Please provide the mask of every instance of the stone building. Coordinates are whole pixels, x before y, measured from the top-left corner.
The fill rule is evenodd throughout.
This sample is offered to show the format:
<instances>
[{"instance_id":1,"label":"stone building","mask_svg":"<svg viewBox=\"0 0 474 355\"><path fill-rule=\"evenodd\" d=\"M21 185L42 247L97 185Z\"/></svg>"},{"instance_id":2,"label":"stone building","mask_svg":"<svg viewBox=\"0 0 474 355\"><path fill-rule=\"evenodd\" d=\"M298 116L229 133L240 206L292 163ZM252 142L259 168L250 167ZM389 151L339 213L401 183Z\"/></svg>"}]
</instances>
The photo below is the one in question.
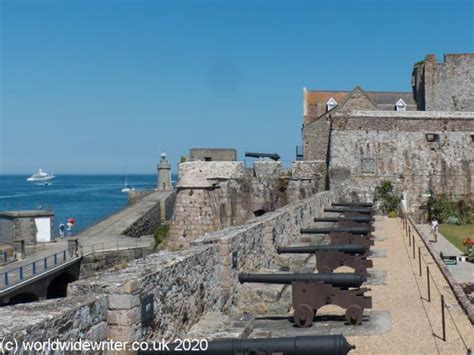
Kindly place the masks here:
<instances>
[{"instance_id":1,"label":"stone building","mask_svg":"<svg viewBox=\"0 0 474 355\"><path fill-rule=\"evenodd\" d=\"M450 54L444 56L444 63L436 63L434 55L428 55L424 61L415 64L412 78L413 92L371 92L356 86L351 92L339 91L320 91L304 90L304 107L302 136L305 162L325 163L327 171L326 188L335 191L342 199L372 199L375 186L383 180L391 180L404 199L404 204L409 212L418 212L426 200L427 191L432 191L436 194L446 194L454 198L471 198L473 189L474 127L474 54Z\"/></svg>"},{"instance_id":2,"label":"stone building","mask_svg":"<svg viewBox=\"0 0 474 355\"><path fill-rule=\"evenodd\" d=\"M415 64L412 76L412 84L414 96L419 110L434 111L474 111L474 54L444 54L444 62L437 63L435 55L427 55L424 60Z\"/></svg>"},{"instance_id":3,"label":"stone building","mask_svg":"<svg viewBox=\"0 0 474 355\"><path fill-rule=\"evenodd\" d=\"M237 154L236 149L228 148L191 148L190 151L190 160L193 161L237 161Z\"/></svg>"},{"instance_id":4,"label":"stone building","mask_svg":"<svg viewBox=\"0 0 474 355\"><path fill-rule=\"evenodd\" d=\"M11 244L19 240L24 240L26 244L35 244L38 242L51 242L55 240L53 228L54 224L54 213L51 211L33 210L31 211L4 211L0 212L0 242Z\"/></svg>"}]
</instances>

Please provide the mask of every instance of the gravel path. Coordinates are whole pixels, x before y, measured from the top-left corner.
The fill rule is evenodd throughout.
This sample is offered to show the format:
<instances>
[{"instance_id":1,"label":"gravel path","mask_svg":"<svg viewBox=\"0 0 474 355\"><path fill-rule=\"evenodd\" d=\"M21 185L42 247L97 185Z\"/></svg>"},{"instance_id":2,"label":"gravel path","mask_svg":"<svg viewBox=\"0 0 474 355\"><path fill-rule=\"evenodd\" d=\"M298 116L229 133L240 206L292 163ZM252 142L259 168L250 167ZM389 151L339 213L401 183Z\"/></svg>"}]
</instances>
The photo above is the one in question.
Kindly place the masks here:
<instances>
[{"instance_id":1,"label":"gravel path","mask_svg":"<svg viewBox=\"0 0 474 355\"><path fill-rule=\"evenodd\" d=\"M357 349L350 354L433 354L437 353L446 354L466 354L466 350L451 318L451 315L469 348L474 349L474 328L461 308L443 276L420 240L415 240L416 247L415 259L412 258L412 249L408 245L408 240L403 231L400 219L391 219L379 217L375 224L375 235L386 237L381 241L376 241L374 248L387 250L387 258L374 258L374 270L387 270L387 285L371 286L374 310L388 310L391 316L392 324L392 330L384 334L369 336L352 336L348 337L349 342L356 345ZM427 301L426 265L422 261L422 277L419 276L418 246L421 247L422 260L426 260L433 278L431 285L431 302ZM441 299L438 289L443 293L450 315L446 310L446 341L442 341L441 310Z\"/></svg>"}]
</instances>

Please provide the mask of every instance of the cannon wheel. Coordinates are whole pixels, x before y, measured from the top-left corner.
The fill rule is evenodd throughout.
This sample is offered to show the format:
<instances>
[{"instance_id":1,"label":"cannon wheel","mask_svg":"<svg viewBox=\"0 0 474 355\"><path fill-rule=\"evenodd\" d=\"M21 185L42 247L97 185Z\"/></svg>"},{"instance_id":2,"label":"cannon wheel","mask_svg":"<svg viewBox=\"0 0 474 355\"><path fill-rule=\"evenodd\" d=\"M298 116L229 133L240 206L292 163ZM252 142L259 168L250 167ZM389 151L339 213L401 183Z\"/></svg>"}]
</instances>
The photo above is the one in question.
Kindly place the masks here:
<instances>
[{"instance_id":1,"label":"cannon wheel","mask_svg":"<svg viewBox=\"0 0 474 355\"><path fill-rule=\"evenodd\" d=\"M312 325L315 312L312 307L311 307L307 304L301 304L296 307L294 312L294 316L293 316L296 324L300 327L308 327Z\"/></svg>"},{"instance_id":2,"label":"cannon wheel","mask_svg":"<svg viewBox=\"0 0 474 355\"><path fill-rule=\"evenodd\" d=\"M319 269L319 273L332 273L332 269L327 266L324 266Z\"/></svg>"},{"instance_id":3,"label":"cannon wheel","mask_svg":"<svg viewBox=\"0 0 474 355\"><path fill-rule=\"evenodd\" d=\"M347 308L345 316L348 323L355 325L359 325L362 323L363 317L363 311L361 307L357 305L352 305Z\"/></svg>"}]
</instances>

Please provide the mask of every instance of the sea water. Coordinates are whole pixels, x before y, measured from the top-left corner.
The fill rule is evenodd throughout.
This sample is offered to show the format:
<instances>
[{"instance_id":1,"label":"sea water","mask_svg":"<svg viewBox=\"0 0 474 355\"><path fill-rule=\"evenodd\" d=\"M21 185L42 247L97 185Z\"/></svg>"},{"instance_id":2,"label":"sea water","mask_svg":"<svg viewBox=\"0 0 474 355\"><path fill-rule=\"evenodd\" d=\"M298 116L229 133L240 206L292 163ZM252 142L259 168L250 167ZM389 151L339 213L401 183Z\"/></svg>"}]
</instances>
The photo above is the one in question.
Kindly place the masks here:
<instances>
[{"instance_id":1,"label":"sea water","mask_svg":"<svg viewBox=\"0 0 474 355\"><path fill-rule=\"evenodd\" d=\"M2 175L0 179L0 211L6 210L10 211L40 209L53 211L55 215L54 222L55 234L58 234L58 227L60 223L66 224L68 218L75 218L74 232L76 233L96 223L127 206L127 193L120 192L124 185L124 175L59 175L51 181L51 185L37 184L25 181L28 176L18 175ZM156 187L156 175L128 175L128 185L136 189L152 189Z\"/></svg>"}]
</instances>

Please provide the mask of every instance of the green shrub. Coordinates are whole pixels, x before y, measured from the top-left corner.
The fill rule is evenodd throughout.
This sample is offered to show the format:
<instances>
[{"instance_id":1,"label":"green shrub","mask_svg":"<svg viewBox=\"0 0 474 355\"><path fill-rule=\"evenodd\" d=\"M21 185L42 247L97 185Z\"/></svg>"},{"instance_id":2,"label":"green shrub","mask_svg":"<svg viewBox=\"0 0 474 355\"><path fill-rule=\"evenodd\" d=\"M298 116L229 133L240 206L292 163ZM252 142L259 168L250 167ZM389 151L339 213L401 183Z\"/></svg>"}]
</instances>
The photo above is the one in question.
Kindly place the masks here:
<instances>
[{"instance_id":1,"label":"green shrub","mask_svg":"<svg viewBox=\"0 0 474 355\"><path fill-rule=\"evenodd\" d=\"M394 191L392 183L388 180L384 180L375 188L374 201L379 203L382 213L387 214L391 214L397 216L397 212L401 199L399 195Z\"/></svg>"},{"instance_id":2,"label":"green shrub","mask_svg":"<svg viewBox=\"0 0 474 355\"><path fill-rule=\"evenodd\" d=\"M436 218L440 223L459 224L470 224L474 223L474 200L464 200L454 201L445 195L440 195L429 200L430 218Z\"/></svg>"},{"instance_id":3,"label":"green shrub","mask_svg":"<svg viewBox=\"0 0 474 355\"><path fill-rule=\"evenodd\" d=\"M391 211L386 215L390 218L395 218L397 217L397 213L395 211Z\"/></svg>"},{"instance_id":4,"label":"green shrub","mask_svg":"<svg viewBox=\"0 0 474 355\"><path fill-rule=\"evenodd\" d=\"M154 236L154 243L153 250L155 251L161 247L167 236L170 228L170 224L160 224L155 230L153 234Z\"/></svg>"}]
</instances>

